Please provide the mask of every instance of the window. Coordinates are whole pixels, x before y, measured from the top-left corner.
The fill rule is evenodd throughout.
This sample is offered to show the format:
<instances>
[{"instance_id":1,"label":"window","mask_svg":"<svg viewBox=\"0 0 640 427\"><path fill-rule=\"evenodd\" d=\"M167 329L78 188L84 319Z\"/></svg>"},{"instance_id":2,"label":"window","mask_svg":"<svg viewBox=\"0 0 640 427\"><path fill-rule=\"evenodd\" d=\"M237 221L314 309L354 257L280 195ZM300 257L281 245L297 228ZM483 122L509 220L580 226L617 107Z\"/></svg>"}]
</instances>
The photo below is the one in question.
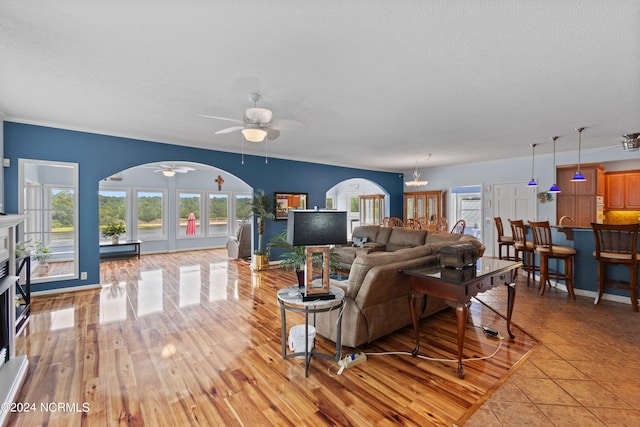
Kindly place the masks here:
<instances>
[{"instance_id":1,"label":"window","mask_svg":"<svg viewBox=\"0 0 640 427\"><path fill-rule=\"evenodd\" d=\"M126 224L127 214L127 190L119 190L111 189L109 190L99 190L99 230L109 223L114 223L122 222ZM112 237L103 237L100 230L100 241L110 241ZM131 234L130 233L129 227L127 227L127 235ZM121 238L126 238L125 236L121 236Z\"/></svg>"},{"instance_id":2,"label":"window","mask_svg":"<svg viewBox=\"0 0 640 427\"><path fill-rule=\"evenodd\" d=\"M208 231L208 235L227 235L228 229L229 195L224 193L209 193L209 197L208 216L209 214Z\"/></svg>"},{"instance_id":3,"label":"window","mask_svg":"<svg viewBox=\"0 0 640 427\"><path fill-rule=\"evenodd\" d=\"M31 250L32 268L32 280L34 284L45 281L66 280L79 277L78 256L78 197L77 193L78 177L78 165L74 163L54 162L23 159L19 159L19 186L24 190L19 193L19 212L26 216L23 229L18 237L25 247Z\"/></svg>"},{"instance_id":4,"label":"window","mask_svg":"<svg viewBox=\"0 0 640 427\"><path fill-rule=\"evenodd\" d=\"M200 222L201 218L201 208L202 194L198 192L178 192L178 221L179 237L202 236L202 231Z\"/></svg>"},{"instance_id":5,"label":"window","mask_svg":"<svg viewBox=\"0 0 640 427\"><path fill-rule=\"evenodd\" d=\"M235 220L230 234L235 235L237 232L237 225L244 222L249 220L251 218L252 214L251 206L253 198L251 194L235 194Z\"/></svg>"},{"instance_id":6,"label":"window","mask_svg":"<svg viewBox=\"0 0 640 427\"><path fill-rule=\"evenodd\" d=\"M137 208L137 238L142 241L161 240L166 238L165 211L164 206L165 196L165 192L160 190L139 190L136 192Z\"/></svg>"}]
</instances>

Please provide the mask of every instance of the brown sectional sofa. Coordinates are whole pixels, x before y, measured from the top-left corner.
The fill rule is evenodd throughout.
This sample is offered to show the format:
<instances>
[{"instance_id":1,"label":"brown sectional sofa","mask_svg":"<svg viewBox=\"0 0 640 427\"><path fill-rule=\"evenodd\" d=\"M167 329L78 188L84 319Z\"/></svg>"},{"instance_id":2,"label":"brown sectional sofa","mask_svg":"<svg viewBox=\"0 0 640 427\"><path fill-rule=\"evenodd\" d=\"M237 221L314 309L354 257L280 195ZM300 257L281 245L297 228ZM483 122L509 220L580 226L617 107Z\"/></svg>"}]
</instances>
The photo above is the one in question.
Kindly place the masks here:
<instances>
[{"instance_id":1,"label":"brown sectional sofa","mask_svg":"<svg viewBox=\"0 0 640 427\"><path fill-rule=\"evenodd\" d=\"M368 236L367 242L361 248L341 247L333 249L340 254L344 268L349 270L348 280L342 281L331 280L331 285L341 287L345 292L346 303L343 311L341 340L344 346L357 347L393 332L412 323L408 305L409 278L398 271L401 269L438 263L440 248L458 243L469 242L478 248L479 257L484 253L485 246L473 236L447 233L374 226L362 226L354 230L354 237ZM337 311L317 314L316 330L319 335L335 341ZM431 297L423 297L418 303L420 319L440 311L448 306L442 299ZM347 262L353 256L352 262Z\"/></svg>"}]
</instances>

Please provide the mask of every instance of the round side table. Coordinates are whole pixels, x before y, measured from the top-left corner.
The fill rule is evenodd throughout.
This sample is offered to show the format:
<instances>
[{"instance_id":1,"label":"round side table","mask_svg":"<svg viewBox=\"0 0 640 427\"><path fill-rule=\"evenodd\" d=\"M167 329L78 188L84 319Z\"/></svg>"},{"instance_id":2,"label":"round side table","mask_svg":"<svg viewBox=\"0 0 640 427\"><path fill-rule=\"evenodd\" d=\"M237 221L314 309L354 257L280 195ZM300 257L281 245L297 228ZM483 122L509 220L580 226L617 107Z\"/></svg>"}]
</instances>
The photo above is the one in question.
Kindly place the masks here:
<instances>
[{"instance_id":1,"label":"round side table","mask_svg":"<svg viewBox=\"0 0 640 427\"><path fill-rule=\"evenodd\" d=\"M303 356L305 360L305 376L308 376L310 361L312 356L319 357L331 360L339 361L341 354L341 323L344 304L344 292L340 287L330 286L330 292L335 295L335 299L327 300L323 300L303 301L298 285L293 285L279 290L277 296L281 309L282 337L282 355L283 359L294 357ZM335 309L339 310L336 322L336 349L335 354L330 354L313 351L309 351L308 344L309 314L313 314L313 326L315 326L316 314L330 311ZM287 354L286 347L286 311L302 313L305 313L305 352L296 352Z\"/></svg>"}]
</instances>

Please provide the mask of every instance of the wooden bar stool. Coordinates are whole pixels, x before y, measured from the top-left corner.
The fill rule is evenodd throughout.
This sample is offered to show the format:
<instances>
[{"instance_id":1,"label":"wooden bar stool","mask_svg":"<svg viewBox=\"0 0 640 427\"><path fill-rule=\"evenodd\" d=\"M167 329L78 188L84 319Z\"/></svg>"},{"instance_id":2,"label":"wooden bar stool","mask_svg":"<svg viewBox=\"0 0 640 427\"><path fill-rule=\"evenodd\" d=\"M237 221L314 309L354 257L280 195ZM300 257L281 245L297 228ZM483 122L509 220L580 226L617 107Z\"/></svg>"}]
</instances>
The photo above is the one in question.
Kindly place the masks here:
<instances>
[{"instance_id":1,"label":"wooden bar stool","mask_svg":"<svg viewBox=\"0 0 640 427\"><path fill-rule=\"evenodd\" d=\"M510 256L510 248L514 248L514 241L513 236L505 236L504 233L503 223L502 222L501 217L495 217L494 219L497 230L498 236L497 240L498 242L498 251L499 259L512 260L516 260L515 251L514 252L514 257ZM502 252L503 247L507 248L506 249L506 256L503 257Z\"/></svg>"},{"instance_id":2,"label":"wooden bar stool","mask_svg":"<svg viewBox=\"0 0 640 427\"><path fill-rule=\"evenodd\" d=\"M574 248L563 246L553 245L552 240L551 228L548 221L537 222L529 221L533 233L535 252L539 254L540 258L540 271L541 275L539 287L540 293L543 296L548 282L550 285L550 279L561 280L565 282L569 295L574 299L576 299L573 287L573 258L576 253ZM549 270L549 259L557 259L563 261L563 272Z\"/></svg>"},{"instance_id":3,"label":"wooden bar stool","mask_svg":"<svg viewBox=\"0 0 640 427\"><path fill-rule=\"evenodd\" d=\"M593 304L598 304L605 288L625 289L630 291L630 295L633 311L638 312L637 275L637 271L640 260L638 256L637 247L638 236L640 224L614 225L609 225L592 223L591 225L594 232L596 250L593 255L598 262L598 293ZM607 264L612 264L625 265L629 267L630 273L629 281L625 281L616 279L606 278L605 272Z\"/></svg>"},{"instance_id":4,"label":"wooden bar stool","mask_svg":"<svg viewBox=\"0 0 640 427\"><path fill-rule=\"evenodd\" d=\"M523 267L522 267L527 273L527 286L529 286L531 276L533 275L534 283L535 285L535 271L539 271L539 267L535 266L535 248L533 242L527 241L526 234L526 229L523 220L509 220L511 227L514 240L515 257L517 261L524 260Z\"/></svg>"}]
</instances>

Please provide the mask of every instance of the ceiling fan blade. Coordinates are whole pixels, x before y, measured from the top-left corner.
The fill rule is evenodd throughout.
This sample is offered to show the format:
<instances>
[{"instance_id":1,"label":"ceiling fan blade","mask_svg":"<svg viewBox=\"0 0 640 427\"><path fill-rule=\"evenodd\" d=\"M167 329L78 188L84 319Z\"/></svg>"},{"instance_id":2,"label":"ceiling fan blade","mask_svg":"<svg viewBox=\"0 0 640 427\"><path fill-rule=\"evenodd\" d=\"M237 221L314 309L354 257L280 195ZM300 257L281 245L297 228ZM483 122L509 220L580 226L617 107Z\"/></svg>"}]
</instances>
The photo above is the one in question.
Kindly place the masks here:
<instances>
[{"instance_id":1,"label":"ceiling fan blade","mask_svg":"<svg viewBox=\"0 0 640 427\"><path fill-rule=\"evenodd\" d=\"M245 128L243 127L245 126L234 126L232 127L226 128L215 132L214 134L224 134L239 131Z\"/></svg>"},{"instance_id":2,"label":"ceiling fan blade","mask_svg":"<svg viewBox=\"0 0 640 427\"><path fill-rule=\"evenodd\" d=\"M178 167L171 169L174 171L180 173L185 173L196 170L195 168L189 167L183 166L185 167Z\"/></svg>"},{"instance_id":3,"label":"ceiling fan blade","mask_svg":"<svg viewBox=\"0 0 640 427\"><path fill-rule=\"evenodd\" d=\"M294 120L286 119L275 119L270 123L270 128L277 130L288 130L292 131L299 130L307 128L305 124Z\"/></svg>"},{"instance_id":4,"label":"ceiling fan blade","mask_svg":"<svg viewBox=\"0 0 640 427\"><path fill-rule=\"evenodd\" d=\"M234 122L237 123L243 123L243 121L239 119L234 119L222 117L215 116L202 114L198 114L199 117L216 119Z\"/></svg>"},{"instance_id":5,"label":"ceiling fan blade","mask_svg":"<svg viewBox=\"0 0 640 427\"><path fill-rule=\"evenodd\" d=\"M269 127L265 129L267 133L267 137L269 140L273 140L277 139L280 135L280 131Z\"/></svg>"}]
</instances>

